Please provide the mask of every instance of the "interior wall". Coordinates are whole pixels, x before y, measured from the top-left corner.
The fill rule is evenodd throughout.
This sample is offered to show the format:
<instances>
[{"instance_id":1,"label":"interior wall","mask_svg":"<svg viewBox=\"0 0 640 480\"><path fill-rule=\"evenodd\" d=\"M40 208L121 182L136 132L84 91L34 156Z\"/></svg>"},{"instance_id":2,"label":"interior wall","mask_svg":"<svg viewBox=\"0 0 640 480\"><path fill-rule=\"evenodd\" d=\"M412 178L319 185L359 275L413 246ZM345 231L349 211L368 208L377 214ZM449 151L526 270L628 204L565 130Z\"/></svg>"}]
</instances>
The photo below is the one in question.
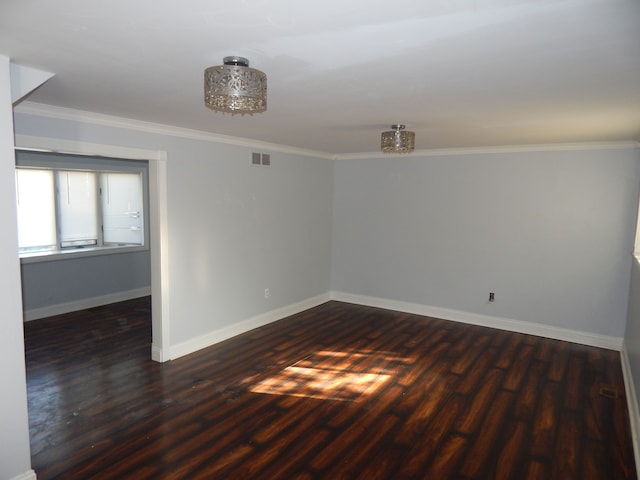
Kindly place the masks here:
<instances>
[{"instance_id":1,"label":"interior wall","mask_svg":"<svg viewBox=\"0 0 640 480\"><path fill-rule=\"evenodd\" d=\"M620 338L624 336L639 176L637 150L623 149L433 156L410 156L338 161L335 166L332 287L335 291L523 321ZM495 292L495 302L488 302L489 292Z\"/></svg>"},{"instance_id":2,"label":"interior wall","mask_svg":"<svg viewBox=\"0 0 640 480\"><path fill-rule=\"evenodd\" d=\"M71 304L87 299L105 297L124 292L150 289L151 283L149 250L139 252L115 253L104 255L58 259L51 261L41 261L33 263L22 263L21 268L23 307L26 312L62 304Z\"/></svg>"},{"instance_id":3,"label":"interior wall","mask_svg":"<svg viewBox=\"0 0 640 480\"><path fill-rule=\"evenodd\" d=\"M632 266L630 278L628 312L624 344L632 381L635 389L634 395L636 399L640 398L640 261L635 258L632 262ZM632 417L632 423L637 429L640 425L638 416L638 405L630 405L629 410ZM639 164L640 162L640 151L637 151L637 158ZM634 434L638 435L637 430Z\"/></svg>"},{"instance_id":4,"label":"interior wall","mask_svg":"<svg viewBox=\"0 0 640 480\"><path fill-rule=\"evenodd\" d=\"M0 303L2 307L2 317L0 323L0 377L3 389L0 412L0 478L9 479L28 474L31 470L24 348L19 262L17 253L18 245L15 192L15 166L10 76L10 59L0 55L0 221L3 225L0 237L0 263L2 270L0 277Z\"/></svg>"},{"instance_id":5,"label":"interior wall","mask_svg":"<svg viewBox=\"0 0 640 480\"><path fill-rule=\"evenodd\" d=\"M330 281L332 190L332 163L327 158L308 154L229 144L155 132L159 129L134 130L130 128L86 122L81 119L62 119L15 111L15 129L17 135L45 137L71 141L165 151L167 155L167 227L169 251L168 270L170 342L173 346L262 314L330 292ZM271 166L251 166L251 154L255 151L271 154ZM270 295L264 298L267 287Z\"/></svg>"},{"instance_id":6,"label":"interior wall","mask_svg":"<svg viewBox=\"0 0 640 480\"><path fill-rule=\"evenodd\" d=\"M193 323L186 328L171 328L171 343L179 343L211 328L220 329L235 321L247 319L270 310L292 304L329 291L330 283L331 211L331 163L327 160L280 153L271 153L272 167L249 166L250 150L229 146L218 146L215 151L201 150L193 155L188 169L181 158L179 165L169 162L169 183L171 298L171 318L176 319L175 304L184 305L200 315L192 315ZM264 297L268 287L269 298Z\"/></svg>"}]
</instances>

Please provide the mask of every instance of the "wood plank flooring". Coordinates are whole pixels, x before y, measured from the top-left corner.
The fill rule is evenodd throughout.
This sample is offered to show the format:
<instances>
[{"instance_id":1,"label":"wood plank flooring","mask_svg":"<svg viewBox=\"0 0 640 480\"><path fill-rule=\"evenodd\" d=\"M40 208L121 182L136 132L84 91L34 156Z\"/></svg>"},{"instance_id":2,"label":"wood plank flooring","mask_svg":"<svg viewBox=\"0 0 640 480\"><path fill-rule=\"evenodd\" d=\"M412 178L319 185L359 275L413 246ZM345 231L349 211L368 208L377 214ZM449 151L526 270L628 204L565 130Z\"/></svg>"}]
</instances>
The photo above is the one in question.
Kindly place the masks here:
<instances>
[{"instance_id":1,"label":"wood plank flooring","mask_svg":"<svg viewBox=\"0 0 640 480\"><path fill-rule=\"evenodd\" d=\"M150 298L144 298L25 323L25 335L32 460L38 479L382 479L560 479L636 479L626 402L618 352L419 316L332 301L163 365L150 361Z\"/></svg>"}]
</instances>

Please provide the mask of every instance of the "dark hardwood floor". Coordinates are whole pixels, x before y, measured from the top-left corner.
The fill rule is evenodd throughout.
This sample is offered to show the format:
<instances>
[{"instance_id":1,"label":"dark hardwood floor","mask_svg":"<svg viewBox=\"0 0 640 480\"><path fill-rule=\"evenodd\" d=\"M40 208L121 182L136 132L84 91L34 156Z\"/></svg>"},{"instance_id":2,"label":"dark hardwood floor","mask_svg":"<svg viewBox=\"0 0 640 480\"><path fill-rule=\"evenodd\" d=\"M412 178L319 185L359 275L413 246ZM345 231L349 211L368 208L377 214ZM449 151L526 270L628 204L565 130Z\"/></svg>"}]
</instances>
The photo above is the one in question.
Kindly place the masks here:
<instances>
[{"instance_id":1,"label":"dark hardwood floor","mask_svg":"<svg viewBox=\"0 0 640 480\"><path fill-rule=\"evenodd\" d=\"M336 302L325 304L165 364L150 361L150 298L144 298L26 323L25 332L32 463L39 479L378 479L636 479L626 402L618 352L419 316Z\"/></svg>"}]
</instances>

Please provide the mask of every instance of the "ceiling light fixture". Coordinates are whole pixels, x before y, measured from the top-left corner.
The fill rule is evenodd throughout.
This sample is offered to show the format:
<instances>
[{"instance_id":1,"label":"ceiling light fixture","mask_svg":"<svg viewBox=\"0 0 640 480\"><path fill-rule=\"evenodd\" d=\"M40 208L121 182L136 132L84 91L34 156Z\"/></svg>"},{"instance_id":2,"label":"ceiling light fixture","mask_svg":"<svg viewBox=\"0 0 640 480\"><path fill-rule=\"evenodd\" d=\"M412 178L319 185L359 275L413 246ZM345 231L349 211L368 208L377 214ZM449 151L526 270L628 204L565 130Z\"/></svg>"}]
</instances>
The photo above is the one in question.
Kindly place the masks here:
<instances>
[{"instance_id":1,"label":"ceiling light fixture","mask_svg":"<svg viewBox=\"0 0 640 480\"><path fill-rule=\"evenodd\" d=\"M405 131L405 125L400 124L391 125L392 130L383 132L381 136L381 148L384 153L409 153L413 151L415 147L415 133L410 131Z\"/></svg>"},{"instance_id":2,"label":"ceiling light fixture","mask_svg":"<svg viewBox=\"0 0 640 480\"><path fill-rule=\"evenodd\" d=\"M205 105L213 110L233 114L250 114L264 112L267 108L267 76L261 71L249 67L249 62L245 57L229 56L223 59L224 65L215 66L207 68L204 73L204 83Z\"/></svg>"}]
</instances>

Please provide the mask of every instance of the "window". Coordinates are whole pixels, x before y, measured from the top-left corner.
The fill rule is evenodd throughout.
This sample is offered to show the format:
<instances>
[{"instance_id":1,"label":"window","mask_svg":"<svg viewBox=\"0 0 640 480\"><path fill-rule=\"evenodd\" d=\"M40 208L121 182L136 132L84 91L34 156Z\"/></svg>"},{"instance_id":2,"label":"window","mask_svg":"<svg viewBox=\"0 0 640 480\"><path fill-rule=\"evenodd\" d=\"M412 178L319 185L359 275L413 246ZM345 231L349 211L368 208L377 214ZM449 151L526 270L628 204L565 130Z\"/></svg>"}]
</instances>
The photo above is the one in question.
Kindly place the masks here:
<instances>
[{"instance_id":1,"label":"window","mask_svg":"<svg viewBox=\"0 0 640 480\"><path fill-rule=\"evenodd\" d=\"M56 171L57 187L57 192L59 243L61 248L92 246L99 246L98 221L98 210L97 206L98 190L96 184L96 178L100 175L95 172L69 171Z\"/></svg>"},{"instance_id":2,"label":"window","mask_svg":"<svg viewBox=\"0 0 640 480\"><path fill-rule=\"evenodd\" d=\"M110 162L106 159L65 158L70 156L25 152L17 156L16 181L19 251L21 257L37 257L46 255L85 252L90 251L100 253L110 250L146 246L145 226L146 170L139 162L122 160Z\"/></svg>"},{"instance_id":3,"label":"window","mask_svg":"<svg viewBox=\"0 0 640 480\"><path fill-rule=\"evenodd\" d=\"M46 251L55 249L56 243L53 172L44 170L16 169L16 182L17 204L19 227L19 247L21 252L36 251Z\"/></svg>"},{"instance_id":4,"label":"window","mask_svg":"<svg viewBox=\"0 0 640 480\"><path fill-rule=\"evenodd\" d=\"M141 175L126 173L104 173L101 177L101 187L103 242L108 245L128 244L139 245L143 244L143 221L142 188Z\"/></svg>"}]
</instances>

